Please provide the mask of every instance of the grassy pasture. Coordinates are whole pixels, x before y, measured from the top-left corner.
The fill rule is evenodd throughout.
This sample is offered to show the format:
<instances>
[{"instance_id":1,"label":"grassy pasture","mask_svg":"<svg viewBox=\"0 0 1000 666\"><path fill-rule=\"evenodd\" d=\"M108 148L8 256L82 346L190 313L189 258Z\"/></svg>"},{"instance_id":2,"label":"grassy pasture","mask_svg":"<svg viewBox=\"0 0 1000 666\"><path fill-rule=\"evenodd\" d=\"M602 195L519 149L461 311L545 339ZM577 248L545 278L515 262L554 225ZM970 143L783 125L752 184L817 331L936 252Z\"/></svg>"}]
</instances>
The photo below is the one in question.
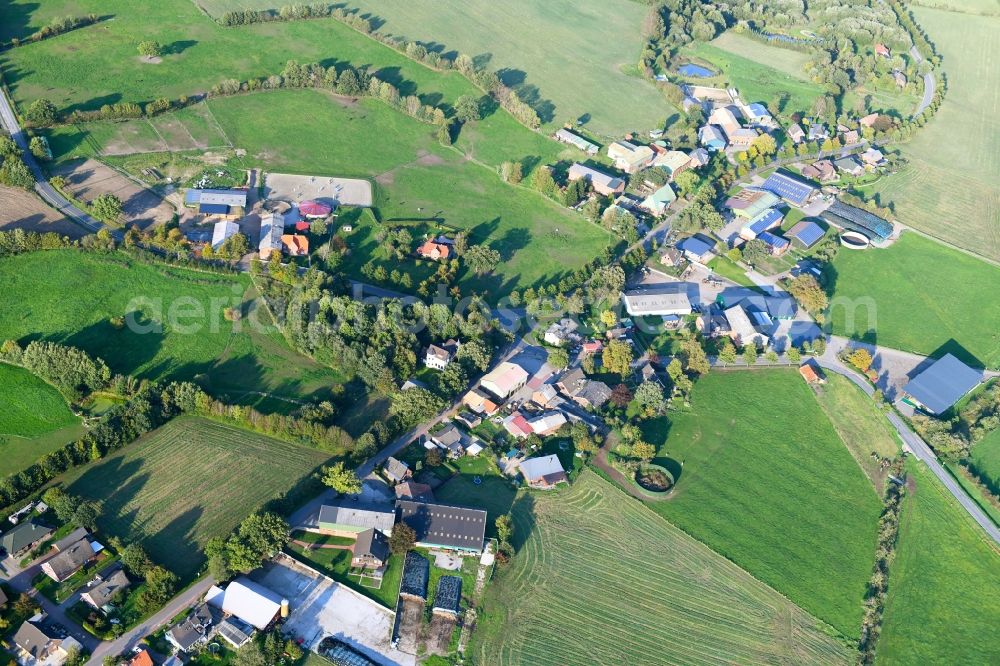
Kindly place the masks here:
<instances>
[{"instance_id":1,"label":"grassy pasture","mask_svg":"<svg viewBox=\"0 0 1000 666\"><path fill-rule=\"evenodd\" d=\"M935 118L899 150L909 162L899 172L864 191L878 195L882 203L891 203L900 222L993 259L1000 259L1000 190L996 186L1000 165L1000 76L995 65L1000 58L1000 16L986 17L913 6L915 17L927 30L943 57L943 68L948 78L948 93Z\"/></svg>"},{"instance_id":2,"label":"grassy pasture","mask_svg":"<svg viewBox=\"0 0 1000 666\"><path fill-rule=\"evenodd\" d=\"M0 477L15 473L37 461L41 457L80 436L85 432L79 420L70 410L61 394L53 387L24 369L0 363L0 450Z\"/></svg>"},{"instance_id":3,"label":"grassy pasture","mask_svg":"<svg viewBox=\"0 0 1000 666\"><path fill-rule=\"evenodd\" d=\"M99 527L107 533L142 542L153 559L189 580L203 563L202 548L211 537L226 535L245 517L271 499L279 497L329 458L329 454L277 440L214 421L193 417L181 417L144 436L119 453L74 472L67 484L69 492L103 503Z\"/></svg>"},{"instance_id":4,"label":"grassy pasture","mask_svg":"<svg viewBox=\"0 0 1000 666\"><path fill-rule=\"evenodd\" d=\"M1000 268L916 234L905 233L896 243L887 249L838 253L833 266L835 272L834 295L831 317L832 331L839 335L854 336L891 347L929 355L944 347L971 362L975 360L992 368L1000 364L1000 311L983 298L1000 290ZM867 305L874 303L875 321L869 321ZM950 342L955 341L969 353L965 355Z\"/></svg>"},{"instance_id":5,"label":"grassy pasture","mask_svg":"<svg viewBox=\"0 0 1000 666\"><path fill-rule=\"evenodd\" d=\"M517 554L508 567L499 569L486 592L470 652L480 664L600 664L817 663L843 663L851 659L850 648L827 635L830 629L757 579L629 498L592 472L584 471L573 485L556 493L520 493L513 508Z\"/></svg>"},{"instance_id":6,"label":"grassy pasture","mask_svg":"<svg viewBox=\"0 0 1000 666\"><path fill-rule=\"evenodd\" d=\"M648 7L625 0L572 2L568 0L552 0L543 3L521 0L498 3L487 0L444 0L437 2L403 2L380 0L355 0L347 4L383 21L378 31L420 41L445 53L461 52L483 61L488 68L501 71L501 77L535 107L544 123L552 128L586 114L590 117L586 127L600 134L616 136L632 129L648 129L658 126L673 111L657 90L634 71L642 45L640 26ZM275 8L275 0L194 0L214 17L234 8Z\"/></svg>"},{"instance_id":7,"label":"grassy pasture","mask_svg":"<svg viewBox=\"0 0 1000 666\"><path fill-rule=\"evenodd\" d=\"M773 112L790 113L797 111L808 111L816 97L824 94L823 87L808 80L803 72L789 73L796 69L795 64L800 53L748 40L737 35L724 35L711 43L695 42L684 47L681 53L706 60L722 73L719 77L701 80L707 85L720 85L724 83L739 90L745 102L764 102ZM774 110L772 100L782 93L787 94L788 98L783 108ZM776 57L775 64L771 65L772 51L780 51L780 57Z\"/></svg>"},{"instance_id":8,"label":"grassy pasture","mask_svg":"<svg viewBox=\"0 0 1000 666\"><path fill-rule=\"evenodd\" d=\"M940 9L945 9L950 11L993 16L1000 16L1000 1L996 0L918 0L910 4L916 7L922 7Z\"/></svg>"},{"instance_id":9,"label":"grassy pasture","mask_svg":"<svg viewBox=\"0 0 1000 666\"><path fill-rule=\"evenodd\" d=\"M711 45L732 55L764 64L790 77L805 81L809 80L804 68L810 58L808 53L761 42L730 30L723 33L710 42Z\"/></svg>"},{"instance_id":10,"label":"grassy pasture","mask_svg":"<svg viewBox=\"0 0 1000 666\"><path fill-rule=\"evenodd\" d=\"M793 369L747 372L715 372L697 382L691 410L674 416L669 424L661 419L645 424L646 439L660 448L655 463L671 468L678 482L669 500L650 504L651 509L770 585L809 612L835 627L845 636L854 637L861 622L862 601L874 557L876 525L880 509L879 498L821 410L811 391Z\"/></svg>"},{"instance_id":11,"label":"grassy pasture","mask_svg":"<svg viewBox=\"0 0 1000 666\"><path fill-rule=\"evenodd\" d=\"M246 325L237 330L222 315L223 307L241 305L248 312L253 305L243 302L249 281L246 276L219 275L139 263L122 254L101 255L62 250L21 255L0 261L0 278L18 298L0 300L0 339L23 339L44 338L78 347L105 360L113 371L153 379L188 379L204 374L211 392L224 398L253 389L299 399L326 396L326 388L347 379L292 351L277 332L257 331ZM109 319L139 312L135 319L138 324L162 324L161 329L115 329ZM170 317L171 311L183 315L189 306L203 311L204 317ZM193 333L183 327L194 324Z\"/></svg>"},{"instance_id":12,"label":"grassy pasture","mask_svg":"<svg viewBox=\"0 0 1000 666\"><path fill-rule=\"evenodd\" d=\"M973 446L970 455L971 461L975 468L988 478L994 487L1000 488L1000 430L995 430Z\"/></svg>"},{"instance_id":13,"label":"grassy pasture","mask_svg":"<svg viewBox=\"0 0 1000 666\"><path fill-rule=\"evenodd\" d=\"M878 661L885 664L903 663L946 664L996 663L1000 658L1000 644L996 640L995 628L1000 620L1000 551L953 499L934 476L921 463L913 462L908 467L910 492L904 503L896 556L890 572L889 593L878 650Z\"/></svg>"}]
</instances>

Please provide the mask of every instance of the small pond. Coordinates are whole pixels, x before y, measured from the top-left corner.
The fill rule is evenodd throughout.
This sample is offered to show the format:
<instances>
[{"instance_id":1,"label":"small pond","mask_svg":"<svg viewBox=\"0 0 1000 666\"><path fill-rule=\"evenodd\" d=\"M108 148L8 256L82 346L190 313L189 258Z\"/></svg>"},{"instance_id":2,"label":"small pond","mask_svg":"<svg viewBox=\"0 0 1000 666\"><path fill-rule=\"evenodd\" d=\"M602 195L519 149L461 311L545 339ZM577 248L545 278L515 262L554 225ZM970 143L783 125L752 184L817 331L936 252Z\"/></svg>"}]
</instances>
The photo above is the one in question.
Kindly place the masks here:
<instances>
[{"instance_id":1,"label":"small pond","mask_svg":"<svg viewBox=\"0 0 1000 666\"><path fill-rule=\"evenodd\" d=\"M678 68L678 72L683 76L697 78L709 78L715 76L715 72L703 66L692 63L685 63Z\"/></svg>"},{"instance_id":2,"label":"small pond","mask_svg":"<svg viewBox=\"0 0 1000 666\"><path fill-rule=\"evenodd\" d=\"M665 468L657 465L647 463L642 465L636 470L635 477L635 483L645 490L655 493L665 493L670 490L674 483L673 475Z\"/></svg>"}]
</instances>

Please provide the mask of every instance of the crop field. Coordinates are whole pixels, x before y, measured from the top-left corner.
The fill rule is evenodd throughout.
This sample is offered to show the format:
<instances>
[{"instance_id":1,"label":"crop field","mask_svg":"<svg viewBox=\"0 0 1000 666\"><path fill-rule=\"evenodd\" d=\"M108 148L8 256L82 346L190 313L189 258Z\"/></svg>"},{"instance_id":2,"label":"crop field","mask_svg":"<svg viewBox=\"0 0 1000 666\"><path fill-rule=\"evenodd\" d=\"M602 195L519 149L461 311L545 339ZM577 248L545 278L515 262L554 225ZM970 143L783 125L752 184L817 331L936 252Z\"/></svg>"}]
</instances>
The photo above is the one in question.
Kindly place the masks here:
<instances>
[{"instance_id":1,"label":"crop field","mask_svg":"<svg viewBox=\"0 0 1000 666\"><path fill-rule=\"evenodd\" d=\"M181 417L144 436L118 453L74 472L67 491L103 503L99 528L128 540L140 540L155 561L160 562L186 580L192 577L204 561L201 550L210 538L227 535L243 519L268 501L285 493L329 458L329 454L269 438L246 430L202 418Z\"/></svg>"},{"instance_id":2,"label":"crop field","mask_svg":"<svg viewBox=\"0 0 1000 666\"><path fill-rule=\"evenodd\" d=\"M65 400L57 390L25 369L0 363L0 459L0 478L14 473L34 463L45 454L60 447L81 436L85 431L77 417L70 410Z\"/></svg>"},{"instance_id":3,"label":"crop field","mask_svg":"<svg viewBox=\"0 0 1000 666\"><path fill-rule=\"evenodd\" d=\"M983 297L1000 289L1000 268L916 234L905 233L894 245L886 249L838 253L833 266L835 271L830 319L833 333L922 354L949 351L970 362L995 368L1000 362L1000 309L986 306Z\"/></svg>"},{"instance_id":4,"label":"crop field","mask_svg":"<svg viewBox=\"0 0 1000 666\"><path fill-rule=\"evenodd\" d=\"M992 259L1000 259L1000 190L995 186L1000 172L1000 75L995 64L1000 58L1000 16L986 17L919 7L912 7L918 22L925 27L943 57L943 67L948 79L947 95L935 118L899 149L909 162L896 174L866 189L867 193L877 194L882 204L891 203L900 222Z\"/></svg>"},{"instance_id":5,"label":"crop field","mask_svg":"<svg viewBox=\"0 0 1000 666\"><path fill-rule=\"evenodd\" d=\"M876 407L872 399L846 378L832 373L827 373L827 383L815 389L817 401L851 454L874 485L879 496L883 496L886 472L880 469L878 462L872 459L870 453L874 452L885 458L893 458L899 453L900 445L898 437L890 427L886 418Z\"/></svg>"},{"instance_id":6,"label":"crop field","mask_svg":"<svg viewBox=\"0 0 1000 666\"><path fill-rule=\"evenodd\" d=\"M51 232L77 239L88 233L83 227L68 220L44 203L36 193L17 188L0 185L0 200L4 201L0 209L0 231L11 231L15 229L45 233Z\"/></svg>"},{"instance_id":7,"label":"crop field","mask_svg":"<svg viewBox=\"0 0 1000 666\"><path fill-rule=\"evenodd\" d=\"M921 463L911 462L908 467L910 493L904 502L896 555L889 574L889 593L878 650L878 661L885 664L903 663L946 664L997 663L1000 659L1000 644L996 639L996 627L1000 621L1000 552L930 472Z\"/></svg>"},{"instance_id":8,"label":"crop field","mask_svg":"<svg viewBox=\"0 0 1000 666\"><path fill-rule=\"evenodd\" d=\"M773 112L789 114L796 111L808 111L816 97L824 94L823 87L808 80L804 72L794 71L797 57L804 55L794 51L750 41L738 36L728 36L724 34L719 45L717 40L710 43L695 42L684 47L681 53L704 59L722 73L713 79L704 79L705 85L719 85L723 83L739 90L744 101L765 103ZM784 94L788 98L783 108L775 109L773 100ZM772 67L770 59L772 51L779 51L781 55Z\"/></svg>"},{"instance_id":9,"label":"crop field","mask_svg":"<svg viewBox=\"0 0 1000 666\"><path fill-rule=\"evenodd\" d=\"M343 376L293 352L278 333L241 324L239 331L222 317L225 306L242 306L247 313L252 305L243 301L249 280L244 276L217 275L136 262L123 254L103 255L60 250L21 255L0 261L0 279L17 299L0 299L0 339L47 339L75 346L104 359L115 372L151 379L190 379L203 374L208 390L223 399L252 390L301 399L326 398L329 386L346 381ZM117 329L109 320L131 313L137 326ZM80 284L93 285L87 289L79 289Z\"/></svg>"},{"instance_id":10,"label":"crop field","mask_svg":"<svg viewBox=\"0 0 1000 666\"><path fill-rule=\"evenodd\" d=\"M862 603L875 551L876 526L881 504L873 488L825 416L808 387L795 370L774 370L747 372L715 372L697 382L690 411L644 424L646 439L660 448L654 462L673 470L677 482L668 500L649 504L650 508L852 639L861 623Z\"/></svg>"},{"instance_id":11,"label":"crop field","mask_svg":"<svg viewBox=\"0 0 1000 666\"><path fill-rule=\"evenodd\" d=\"M494 275L477 278L466 274L461 281L470 288L498 296L515 288L524 288L576 268L598 254L608 242L608 234L601 228L532 191L504 184L492 170L468 162L455 152L441 147L432 136L432 129L371 99L352 103L316 90L274 92L208 101L209 106L233 144L248 150L248 157L274 171L369 178L379 186L376 204L385 224L406 224L434 222L469 231L471 244L486 242L501 253L502 262ZM353 273L378 252L372 225L362 225L349 236L350 251L343 268ZM301 131L301 117L311 118L313 124L308 132Z\"/></svg>"},{"instance_id":12,"label":"crop field","mask_svg":"<svg viewBox=\"0 0 1000 666\"><path fill-rule=\"evenodd\" d=\"M542 3L525 0L511 0L501 3L484 0L443 0L436 2L401 2L390 0L353 0L346 5L378 18L382 23L379 32L417 40L444 53L466 53L501 73L501 77L534 106L545 124L553 127L586 114L590 119L585 126L600 134L616 136L633 129L648 129L659 126L672 109L657 90L634 71L642 46L641 26L648 7L625 0L571 2L567 0L552 0ZM214 17L236 8L275 8L275 0L194 0ZM631 102L626 105L619 103L623 98Z\"/></svg>"},{"instance_id":13,"label":"crop field","mask_svg":"<svg viewBox=\"0 0 1000 666\"><path fill-rule=\"evenodd\" d=\"M845 663L851 660L851 648L827 635L832 630L739 567L660 518L593 473L585 470L571 487L557 493L520 494L513 509L517 554L506 568L500 569L487 589L469 653L481 664L574 664Z\"/></svg>"}]
</instances>

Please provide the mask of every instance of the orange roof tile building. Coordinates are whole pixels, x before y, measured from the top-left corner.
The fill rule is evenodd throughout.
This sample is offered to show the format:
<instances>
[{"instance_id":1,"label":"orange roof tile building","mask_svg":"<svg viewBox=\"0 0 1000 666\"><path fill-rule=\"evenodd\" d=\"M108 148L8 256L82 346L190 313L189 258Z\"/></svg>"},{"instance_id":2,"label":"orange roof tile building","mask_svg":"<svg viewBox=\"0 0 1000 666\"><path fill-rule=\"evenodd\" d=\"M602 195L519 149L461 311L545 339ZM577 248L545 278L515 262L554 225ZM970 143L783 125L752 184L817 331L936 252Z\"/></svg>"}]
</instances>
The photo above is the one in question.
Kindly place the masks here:
<instances>
[{"instance_id":1,"label":"orange roof tile building","mask_svg":"<svg viewBox=\"0 0 1000 666\"><path fill-rule=\"evenodd\" d=\"M450 248L448 245L429 240L417 248L417 254L421 257L434 260L447 259L450 254Z\"/></svg>"},{"instance_id":2,"label":"orange roof tile building","mask_svg":"<svg viewBox=\"0 0 1000 666\"><path fill-rule=\"evenodd\" d=\"M299 234L286 234L281 236L282 249L291 256L305 256L309 254L309 242L307 237Z\"/></svg>"}]
</instances>

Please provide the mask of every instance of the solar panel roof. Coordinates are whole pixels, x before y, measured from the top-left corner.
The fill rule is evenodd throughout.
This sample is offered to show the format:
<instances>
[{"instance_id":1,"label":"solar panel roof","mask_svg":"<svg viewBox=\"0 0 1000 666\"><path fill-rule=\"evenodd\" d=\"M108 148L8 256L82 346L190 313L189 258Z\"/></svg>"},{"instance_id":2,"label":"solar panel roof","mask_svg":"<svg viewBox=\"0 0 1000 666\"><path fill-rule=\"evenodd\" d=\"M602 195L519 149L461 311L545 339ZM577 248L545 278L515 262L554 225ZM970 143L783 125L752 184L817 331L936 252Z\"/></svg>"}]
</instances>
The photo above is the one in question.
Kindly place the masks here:
<instances>
[{"instance_id":1,"label":"solar panel roof","mask_svg":"<svg viewBox=\"0 0 1000 666\"><path fill-rule=\"evenodd\" d=\"M778 236L769 232L764 232L758 235L758 238L769 246L779 248L787 247L789 244L788 240L780 236Z\"/></svg>"},{"instance_id":2,"label":"solar panel roof","mask_svg":"<svg viewBox=\"0 0 1000 666\"><path fill-rule=\"evenodd\" d=\"M828 209L821 214L822 218L839 226L858 230L867 234L873 234L884 240L892 234L892 224L868 211L844 203L840 201L834 201Z\"/></svg>"},{"instance_id":3,"label":"solar panel roof","mask_svg":"<svg viewBox=\"0 0 1000 666\"><path fill-rule=\"evenodd\" d=\"M775 172L765 180L761 187L796 205L803 205L814 192L814 188L809 184L782 173Z\"/></svg>"},{"instance_id":4,"label":"solar panel roof","mask_svg":"<svg viewBox=\"0 0 1000 666\"><path fill-rule=\"evenodd\" d=\"M218 214L223 215L228 214L229 206L224 204L210 204L202 203L199 207L199 213L212 215L213 214Z\"/></svg>"},{"instance_id":5,"label":"solar panel roof","mask_svg":"<svg viewBox=\"0 0 1000 666\"><path fill-rule=\"evenodd\" d=\"M777 225L784 217L782 213L776 209L772 208L765 211L754 218L747 225L754 234L758 235Z\"/></svg>"}]
</instances>

